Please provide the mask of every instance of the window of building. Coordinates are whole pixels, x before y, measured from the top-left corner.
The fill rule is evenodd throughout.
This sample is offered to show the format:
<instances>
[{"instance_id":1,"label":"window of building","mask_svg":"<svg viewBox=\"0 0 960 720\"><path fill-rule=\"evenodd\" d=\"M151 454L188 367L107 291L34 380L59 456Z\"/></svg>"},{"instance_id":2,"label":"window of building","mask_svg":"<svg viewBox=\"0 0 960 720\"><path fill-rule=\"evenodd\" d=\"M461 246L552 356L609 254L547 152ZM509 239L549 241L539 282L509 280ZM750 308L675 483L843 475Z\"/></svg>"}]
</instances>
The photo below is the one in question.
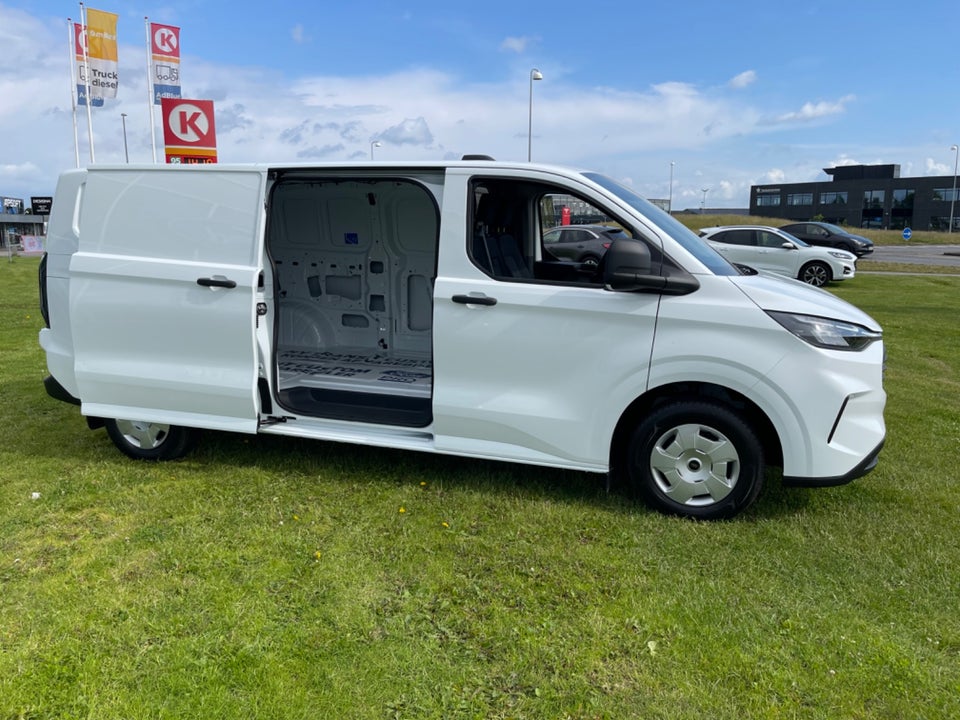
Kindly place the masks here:
<instances>
[{"instance_id":1,"label":"window of building","mask_svg":"<svg viewBox=\"0 0 960 720\"><path fill-rule=\"evenodd\" d=\"M793 206L806 205L813 205L813 194L812 193L793 193L787 195L787 205Z\"/></svg>"},{"instance_id":2,"label":"window of building","mask_svg":"<svg viewBox=\"0 0 960 720\"><path fill-rule=\"evenodd\" d=\"M768 195L758 195L756 199L756 205L759 207L763 207L780 206L780 196L772 194Z\"/></svg>"},{"instance_id":3,"label":"window of building","mask_svg":"<svg viewBox=\"0 0 960 720\"><path fill-rule=\"evenodd\" d=\"M933 190L933 200L952 202L960 198L957 194L960 193L960 188L956 189L952 188L938 188Z\"/></svg>"},{"instance_id":4,"label":"window of building","mask_svg":"<svg viewBox=\"0 0 960 720\"><path fill-rule=\"evenodd\" d=\"M824 192L820 193L820 205L832 205L839 204L846 205L848 201L848 193L845 191L832 191L828 192Z\"/></svg>"},{"instance_id":5,"label":"window of building","mask_svg":"<svg viewBox=\"0 0 960 720\"><path fill-rule=\"evenodd\" d=\"M933 230L946 231L950 226L950 217L946 215L942 216L932 216L930 219L930 229ZM960 217L955 216L953 219L953 231L960 229Z\"/></svg>"},{"instance_id":6,"label":"window of building","mask_svg":"<svg viewBox=\"0 0 960 720\"><path fill-rule=\"evenodd\" d=\"M894 189L892 195L892 208L912 208L914 203L915 191L911 189Z\"/></svg>"},{"instance_id":7,"label":"window of building","mask_svg":"<svg viewBox=\"0 0 960 720\"><path fill-rule=\"evenodd\" d=\"M864 208L882 209L884 203L885 191L881 190L869 190L864 192Z\"/></svg>"}]
</instances>

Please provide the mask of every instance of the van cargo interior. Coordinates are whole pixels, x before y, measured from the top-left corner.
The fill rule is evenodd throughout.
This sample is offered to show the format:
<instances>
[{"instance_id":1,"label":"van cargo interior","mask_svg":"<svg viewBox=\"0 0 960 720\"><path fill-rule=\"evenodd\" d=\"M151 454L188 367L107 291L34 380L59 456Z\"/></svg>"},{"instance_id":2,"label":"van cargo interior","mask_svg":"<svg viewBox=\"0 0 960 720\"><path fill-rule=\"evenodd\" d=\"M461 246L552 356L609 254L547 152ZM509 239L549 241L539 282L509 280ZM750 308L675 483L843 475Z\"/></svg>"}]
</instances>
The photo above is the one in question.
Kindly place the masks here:
<instances>
[{"instance_id":1,"label":"van cargo interior","mask_svg":"<svg viewBox=\"0 0 960 720\"><path fill-rule=\"evenodd\" d=\"M267 250L274 268L276 375L277 401L288 411L302 415L415 427L431 423L432 367L432 302L439 229L439 211L428 189L403 179L339 180L298 178L281 180L274 185L269 204Z\"/></svg>"}]
</instances>

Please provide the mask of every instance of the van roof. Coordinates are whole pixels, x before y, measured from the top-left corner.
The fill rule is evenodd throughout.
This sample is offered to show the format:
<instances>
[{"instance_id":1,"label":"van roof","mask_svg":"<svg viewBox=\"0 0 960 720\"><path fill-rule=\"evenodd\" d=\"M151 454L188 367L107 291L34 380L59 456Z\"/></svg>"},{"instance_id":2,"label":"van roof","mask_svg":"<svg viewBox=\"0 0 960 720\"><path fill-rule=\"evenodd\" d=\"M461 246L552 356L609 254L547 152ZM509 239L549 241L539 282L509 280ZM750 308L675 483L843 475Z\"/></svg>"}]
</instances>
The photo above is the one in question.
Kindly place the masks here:
<instances>
[{"instance_id":1,"label":"van roof","mask_svg":"<svg viewBox=\"0 0 960 720\"><path fill-rule=\"evenodd\" d=\"M267 162L245 163L222 163L179 165L155 163L93 164L87 170L141 170L175 169L181 171L267 171L281 169L287 170L382 169L436 169L457 168L537 170L567 175L581 173L587 169L560 165L517 161L475 160L415 161L366 161L318 162Z\"/></svg>"}]
</instances>

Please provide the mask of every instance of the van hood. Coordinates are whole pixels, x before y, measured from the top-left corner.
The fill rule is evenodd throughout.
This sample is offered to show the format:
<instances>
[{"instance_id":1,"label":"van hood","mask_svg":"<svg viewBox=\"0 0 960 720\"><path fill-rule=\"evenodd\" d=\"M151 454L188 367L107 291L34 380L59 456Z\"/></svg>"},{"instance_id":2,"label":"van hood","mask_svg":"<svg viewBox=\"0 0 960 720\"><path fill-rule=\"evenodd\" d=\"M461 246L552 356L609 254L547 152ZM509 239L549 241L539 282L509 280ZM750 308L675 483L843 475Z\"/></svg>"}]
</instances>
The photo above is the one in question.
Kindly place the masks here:
<instances>
[{"instance_id":1,"label":"van hood","mask_svg":"<svg viewBox=\"0 0 960 720\"><path fill-rule=\"evenodd\" d=\"M880 325L872 318L858 308L826 291L795 280L769 275L760 274L751 276L738 276L730 277L731 282L764 311L778 311L824 317L857 324L875 331L881 331Z\"/></svg>"}]
</instances>

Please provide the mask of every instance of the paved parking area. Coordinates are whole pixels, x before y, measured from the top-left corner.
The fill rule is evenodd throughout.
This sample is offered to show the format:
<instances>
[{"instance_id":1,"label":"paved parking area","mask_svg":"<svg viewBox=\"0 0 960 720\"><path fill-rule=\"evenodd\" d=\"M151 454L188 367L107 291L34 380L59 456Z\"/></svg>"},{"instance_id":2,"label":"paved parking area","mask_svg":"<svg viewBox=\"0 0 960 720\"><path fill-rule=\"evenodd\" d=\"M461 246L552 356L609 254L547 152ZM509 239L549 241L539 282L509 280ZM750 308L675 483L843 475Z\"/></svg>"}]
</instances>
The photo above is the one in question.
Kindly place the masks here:
<instances>
[{"instance_id":1,"label":"paved parking area","mask_svg":"<svg viewBox=\"0 0 960 720\"><path fill-rule=\"evenodd\" d=\"M874 252L858 261L858 269L865 271L870 271L869 264L871 260L885 262L960 267L960 244L956 245L914 245L876 246Z\"/></svg>"}]
</instances>

